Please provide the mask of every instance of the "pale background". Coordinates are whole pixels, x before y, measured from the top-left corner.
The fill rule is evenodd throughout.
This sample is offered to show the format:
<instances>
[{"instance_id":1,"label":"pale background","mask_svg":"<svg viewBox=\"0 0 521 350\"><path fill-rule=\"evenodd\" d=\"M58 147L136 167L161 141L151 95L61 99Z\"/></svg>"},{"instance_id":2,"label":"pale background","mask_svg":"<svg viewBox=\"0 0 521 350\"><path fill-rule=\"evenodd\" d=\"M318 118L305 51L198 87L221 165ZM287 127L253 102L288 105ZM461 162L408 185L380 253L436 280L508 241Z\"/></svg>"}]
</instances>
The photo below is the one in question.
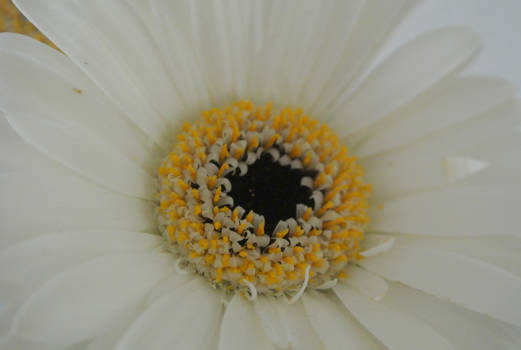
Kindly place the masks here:
<instances>
[{"instance_id":1,"label":"pale background","mask_svg":"<svg viewBox=\"0 0 521 350\"><path fill-rule=\"evenodd\" d=\"M392 40L384 47L383 55L423 31L446 25L463 25L472 29L481 36L484 45L481 54L466 71L469 73L476 74L500 76L514 82L518 87L518 96L521 96L521 0L424 0L408 17L395 33Z\"/></svg>"}]
</instances>

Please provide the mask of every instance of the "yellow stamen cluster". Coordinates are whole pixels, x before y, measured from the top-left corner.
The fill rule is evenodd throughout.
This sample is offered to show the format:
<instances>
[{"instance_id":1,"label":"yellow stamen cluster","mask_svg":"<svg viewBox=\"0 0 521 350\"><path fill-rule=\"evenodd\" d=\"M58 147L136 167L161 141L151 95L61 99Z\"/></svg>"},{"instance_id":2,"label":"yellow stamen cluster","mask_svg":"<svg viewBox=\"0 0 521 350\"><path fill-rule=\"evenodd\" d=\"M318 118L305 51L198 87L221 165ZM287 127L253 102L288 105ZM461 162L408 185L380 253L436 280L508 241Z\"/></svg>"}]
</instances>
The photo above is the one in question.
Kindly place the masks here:
<instances>
[{"instance_id":1,"label":"yellow stamen cluster","mask_svg":"<svg viewBox=\"0 0 521 350\"><path fill-rule=\"evenodd\" d=\"M258 293L276 295L298 291L302 286L308 265L311 289L335 278L344 276L343 270L348 262L362 258L359 254L363 230L369 219L367 212L367 198L371 191L370 186L362 183L363 171L344 146L340 145L337 136L326 126L304 114L301 109L284 108L276 112L270 103L261 109L249 101L241 101L222 109L213 109L203 112L201 120L194 124L186 123L173 146L173 150L163 161L159 169L159 195L158 216L159 226L169 243L169 248L180 256L188 269L205 276L216 285L228 289L248 291L248 285L254 285ZM302 179L302 185L311 188L314 207L297 204L296 217L278 223L273 232L265 232L265 218L261 215L234 205L233 200L229 195L231 184L226 177L229 173L242 175L263 153L268 153L283 166L313 171L319 175ZM274 203L285 198L273 198Z\"/></svg>"}]
</instances>

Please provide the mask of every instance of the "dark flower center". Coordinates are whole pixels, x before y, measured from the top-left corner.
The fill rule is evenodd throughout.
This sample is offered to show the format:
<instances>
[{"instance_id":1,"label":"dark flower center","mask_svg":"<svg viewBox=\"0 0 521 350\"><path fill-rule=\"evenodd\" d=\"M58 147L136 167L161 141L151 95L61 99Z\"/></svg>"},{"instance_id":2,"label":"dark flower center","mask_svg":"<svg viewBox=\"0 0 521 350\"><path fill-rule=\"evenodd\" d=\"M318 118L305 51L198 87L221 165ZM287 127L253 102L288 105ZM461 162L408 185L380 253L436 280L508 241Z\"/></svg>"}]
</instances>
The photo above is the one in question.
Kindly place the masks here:
<instances>
[{"instance_id":1,"label":"dark flower center","mask_svg":"<svg viewBox=\"0 0 521 350\"><path fill-rule=\"evenodd\" d=\"M232 185L231 191L227 194L233 198L235 206L241 206L248 212L252 210L265 218L265 232L271 235L278 222L290 218L296 218L296 209L298 203L313 207L313 201L310 197L313 191L308 187L300 185L301 179L306 176L314 178L316 177L317 172L304 169L293 169L289 166L284 166L279 163L274 161L271 155L265 153L256 162L249 166L246 174L240 177L239 172L232 174L226 176L230 181Z\"/></svg>"}]
</instances>

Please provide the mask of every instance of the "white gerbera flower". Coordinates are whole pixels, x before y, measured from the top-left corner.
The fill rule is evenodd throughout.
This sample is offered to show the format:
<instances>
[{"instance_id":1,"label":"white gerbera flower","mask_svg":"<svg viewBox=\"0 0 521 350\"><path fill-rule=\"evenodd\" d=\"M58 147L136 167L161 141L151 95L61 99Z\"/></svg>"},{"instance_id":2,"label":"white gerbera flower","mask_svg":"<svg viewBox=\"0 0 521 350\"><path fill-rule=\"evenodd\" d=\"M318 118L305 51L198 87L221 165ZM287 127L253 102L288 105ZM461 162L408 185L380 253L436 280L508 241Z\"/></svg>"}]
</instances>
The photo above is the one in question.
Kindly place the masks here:
<instances>
[{"instance_id":1,"label":"white gerbera flower","mask_svg":"<svg viewBox=\"0 0 521 350\"><path fill-rule=\"evenodd\" d=\"M3 349L394 349L519 349L521 345L521 277L519 201L521 197L519 146L520 107L510 84L493 78L456 75L479 51L479 40L464 28L444 28L423 34L400 48L368 73L373 57L415 1L171 1L167 0L125 1L16 0L23 13L66 54L20 35L0 34L0 109L5 113L1 128L0 343Z\"/></svg>"}]
</instances>

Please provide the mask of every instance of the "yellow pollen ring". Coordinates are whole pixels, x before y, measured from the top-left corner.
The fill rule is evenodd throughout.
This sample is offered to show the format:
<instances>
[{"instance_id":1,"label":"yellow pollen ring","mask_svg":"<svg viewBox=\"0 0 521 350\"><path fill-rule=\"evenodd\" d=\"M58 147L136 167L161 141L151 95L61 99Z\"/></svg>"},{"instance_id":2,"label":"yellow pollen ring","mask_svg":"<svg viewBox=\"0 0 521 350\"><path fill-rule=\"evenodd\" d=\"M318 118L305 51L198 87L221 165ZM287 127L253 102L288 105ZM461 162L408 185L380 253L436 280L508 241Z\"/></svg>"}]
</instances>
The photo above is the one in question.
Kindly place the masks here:
<instances>
[{"instance_id":1,"label":"yellow pollen ring","mask_svg":"<svg viewBox=\"0 0 521 350\"><path fill-rule=\"evenodd\" d=\"M344 146L339 146L337 136L326 126L304 114L302 110L286 107L277 111L270 102L262 108L248 101L240 101L222 109L214 108L202 113L202 118L194 123L185 123L173 147L173 151L164 158L158 170L158 204L157 211L160 230L169 243L169 247L198 273L205 277L213 284L226 290L239 290L245 295L279 295L285 293L295 296L301 294L307 287L321 286L325 283L345 276L344 267L349 263L360 259L360 244L365 226L369 219L366 210L371 188L363 182L363 171ZM234 201L230 196L230 183L225 176L246 172L261 152L282 152L296 166L315 174L306 184L313 192L322 192L323 204L317 208L306 206L297 209L298 215L292 219L297 222L280 222L276 232L266 232L265 218L262 214L233 205Z\"/></svg>"}]
</instances>

